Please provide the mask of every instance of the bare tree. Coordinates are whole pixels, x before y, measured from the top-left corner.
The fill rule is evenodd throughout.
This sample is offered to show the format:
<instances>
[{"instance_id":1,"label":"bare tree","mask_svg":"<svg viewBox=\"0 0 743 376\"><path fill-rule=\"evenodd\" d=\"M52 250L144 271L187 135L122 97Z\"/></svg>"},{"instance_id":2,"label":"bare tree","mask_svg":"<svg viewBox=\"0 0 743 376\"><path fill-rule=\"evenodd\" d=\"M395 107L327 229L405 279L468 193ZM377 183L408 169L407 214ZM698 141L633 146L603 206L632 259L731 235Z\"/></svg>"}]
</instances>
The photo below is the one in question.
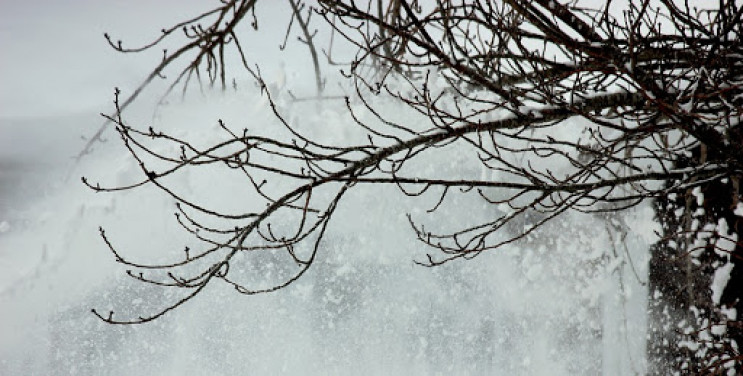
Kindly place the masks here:
<instances>
[{"instance_id":1,"label":"bare tree","mask_svg":"<svg viewBox=\"0 0 743 376\"><path fill-rule=\"evenodd\" d=\"M186 249L180 261L161 265L144 264L128 259L101 229L101 235L117 261L132 268L129 274L141 282L184 290L183 296L157 312L131 320L93 312L108 323L147 323L184 304L213 282L227 283L244 295L280 290L300 278L313 264L330 220L344 197L363 185L397 185L406 196L437 195L429 215L435 216L441 203L457 195L472 195L495 208L493 218L455 228L434 229L409 215L413 235L432 250L416 263L431 267L458 259L469 259L521 239L568 210L595 213L621 211L647 200L675 195L691 201L693 193L714 182L731 181L730 202L737 205L743 152L738 127L743 112L743 5L727 0L700 9L668 0L629 2L621 9L610 1L598 8L582 7L578 1L531 0L414 2L403 0L386 3L322 0L314 11L339 35L358 48L358 54L345 71L355 90L355 97L375 119L362 121L347 98L349 112L358 121L348 125L366 134L366 141L341 145L315 140L285 118L271 99L274 114L291 135L284 140L235 131L220 121L225 141L201 149L190 141L151 129L140 129L126 123L117 94L115 115L108 117L142 170L142 180L126 186L108 187L82 179L92 190L110 192L152 184L177 201L177 221L202 244L198 249ZM180 195L168 183L169 176L204 165L242 175L250 189L265 200L265 208L240 212L222 212ZM266 252L285 264L283 277L269 286L255 286L232 275L230 266ZM231 28L221 31L222 20L198 35L212 35L194 41L212 64L207 67L221 66L224 45L238 41ZM722 352L686 370L713 372L740 366L739 350L728 341ZM451 151L469 156L472 167L442 174L420 167ZM402 123L373 102L376 97L392 98L425 118L426 122ZM674 239L685 263L709 262L692 250L686 234L697 231L688 220ZM150 142L172 143L180 153L171 156L152 149ZM506 231L509 224L527 217L536 218L518 233ZM313 40L295 2L291 2L307 43ZM738 264L741 253L739 245L728 250L728 259ZM210 80L224 83L224 68L210 71ZM225 2L240 11L255 2ZM258 72L246 66L263 88L267 86ZM693 205L680 205L686 214L696 209ZM186 72L198 72L199 59ZM708 309L720 309L719 301Z\"/></svg>"}]
</instances>

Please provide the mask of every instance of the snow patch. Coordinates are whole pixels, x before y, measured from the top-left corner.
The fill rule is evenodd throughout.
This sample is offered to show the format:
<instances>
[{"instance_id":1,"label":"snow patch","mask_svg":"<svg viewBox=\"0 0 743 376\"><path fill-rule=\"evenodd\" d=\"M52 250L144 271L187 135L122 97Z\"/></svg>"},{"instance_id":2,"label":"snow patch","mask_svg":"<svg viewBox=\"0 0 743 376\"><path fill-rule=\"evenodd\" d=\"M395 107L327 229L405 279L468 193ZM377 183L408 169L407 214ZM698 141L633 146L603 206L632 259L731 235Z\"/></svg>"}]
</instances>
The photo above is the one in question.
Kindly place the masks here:
<instances>
[{"instance_id":1,"label":"snow patch","mask_svg":"<svg viewBox=\"0 0 743 376\"><path fill-rule=\"evenodd\" d=\"M743 217L743 202L739 202L734 210L734 214L737 216Z\"/></svg>"},{"instance_id":2,"label":"snow patch","mask_svg":"<svg viewBox=\"0 0 743 376\"><path fill-rule=\"evenodd\" d=\"M734 264L730 262L728 262L721 267L716 269L714 275L713 280L711 286L712 294L712 298L714 303L719 306L721 297L726 286L730 278L730 274L733 268Z\"/></svg>"}]
</instances>

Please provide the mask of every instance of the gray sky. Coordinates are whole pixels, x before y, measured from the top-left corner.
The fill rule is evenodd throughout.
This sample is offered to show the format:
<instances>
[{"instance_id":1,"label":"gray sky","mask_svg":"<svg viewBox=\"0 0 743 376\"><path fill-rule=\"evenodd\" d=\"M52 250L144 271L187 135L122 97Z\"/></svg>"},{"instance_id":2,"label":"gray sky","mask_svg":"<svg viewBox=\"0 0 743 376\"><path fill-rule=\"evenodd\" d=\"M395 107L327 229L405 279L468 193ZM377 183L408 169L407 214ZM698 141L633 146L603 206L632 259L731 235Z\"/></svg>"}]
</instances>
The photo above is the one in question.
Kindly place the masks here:
<instances>
[{"instance_id":1,"label":"gray sky","mask_svg":"<svg viewBox=\"0 0 743 376\"><path fill-rule=\"evenodd\" d=\"M122 54L111 50L102 35L107 31L114 40L122 39L125 46L134 47L147 43L159 35L161 29L203 12L218 3L193 0L126 1L118 0L96 1L89 0L73 1L45 0L38 1L4 0L0 3L0 48L3 52L0 58L0 119L11 117L34 117L76 113L92 111L96 113L110 105L114 86L133 89L161 59L161 47L148 54ZM255 33L248 33L242 44L253 49L248 59L261 65L264 73L272 74L270 67L282 56L277 46L283 38L283 30L288 20L285 10L276 9L279 4L267 1L257 8L262 31L259 38ZM305 47L291 39L288 49ZM233 66L235 75L245 74Z\"/></svg>"},{"instance_id":2,"label":"gray sky","mask_svg":"<svg viewBox=\"0 0 743 376\"><path fill-rule=\"evenodd\" d=\"M94 134L103 122L100 112L111 112L114 88L120 87L124 96L131 93L161 59L162 49L158 47L147 53L123 54L113 50L102 35L107 32L116 40L122 39L125 47L137 47L150 42L160 34L160 30L219 5L216 1L190 0L128 1L116 0L98 1L88 0L72 1L50 0L31 1L21 0L1 0L0 5L0 122L0 211L16 200L8 197L16 192L30 192L38 183L31 176L49 181L47 174L69 168L71 157L79 153L85 143L84 137ZM251 60L263 65L263 72L271 76L275 60L281 58L278 46L284 34L280 32L288 20L284 11L276 13L276 3L267 3L258 10L264 12L262 27L273 38L266 38L265 31L260 38L248 38L245 44L252 47ZM152 111L153 96L162 94L163 82L158 82L135 103L149 115ZM240 77L247 74L234 64L230 73ZM177 74L172 69L165 74Z\"/></svg>"}]
</instances>

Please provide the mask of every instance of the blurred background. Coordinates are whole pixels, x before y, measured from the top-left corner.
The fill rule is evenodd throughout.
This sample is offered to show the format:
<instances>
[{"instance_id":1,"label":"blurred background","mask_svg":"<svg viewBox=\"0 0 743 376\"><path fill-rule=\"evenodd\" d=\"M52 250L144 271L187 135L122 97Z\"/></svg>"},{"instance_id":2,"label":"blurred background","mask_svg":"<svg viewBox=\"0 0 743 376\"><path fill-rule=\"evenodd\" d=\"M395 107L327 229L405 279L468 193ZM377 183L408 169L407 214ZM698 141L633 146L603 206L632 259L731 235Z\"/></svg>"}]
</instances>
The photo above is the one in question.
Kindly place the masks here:
<instances>
[{"instance_id":1,"label":"blurred background","mask_svg":"<svg viewBox=\"0 0 743 376\"><path fill-rule=\"evenodd\" d=\"M211 3L194 1L34 1L7 0L0 2L0 280L0 375L173 375L186 373L218 375L267 374L421 374L584 375L641 373L643 368L645 291L626 270L608 262L594 262L610 252L606 232L587 217L575 216L547 230L546 236L494 254L433 269L414 266L412 260L426 253L415 241L403 214L421 212L432 205L406 201L392 186L388 193L361 189L338 214L324 258L306 278L290 288L271 295L245 297L223 286L211 288L193 302L153 323L130 327L101 324L90 312L91 307L132 315L153 310L176 296L126 279L98 235L98 226L104 225L134 255L149 254L189 240L172 222L173 203L147 189L115 195L93 194L79 182L82 175L117 184L132 180L138 171L111 133L78 163L74 158L103 123L100 113L111 112L114 87L119 87L125 95L135 89L161 57L160 52L126 56L111 50L103 36L104 31L132 46L146 43L164 27L205 10ZM130 121L212 138L218 117L242 126L248 119L272 122L272 113L247 75L235 69L239 90L189 97L160 108L153 107L165 84L156 82L126 113ZM296 96L313 92L314 78L305 47L291 37L286 51L279 51L290 12L282 2L268 2L258 8L259 33L248 38L251 60L272 83L284 80ZM292 105L284 96L285 109L296 119L329 127L349 121L342 103ZM648 207L625 220L633 228L627 240L642 274L653 227ZM452 209L446 220L457 221L459 216L488 215L486 208L476 207L463 213ZM199 193L198 177L188 177L184 184Z\"/></svg>"}]
</instances>

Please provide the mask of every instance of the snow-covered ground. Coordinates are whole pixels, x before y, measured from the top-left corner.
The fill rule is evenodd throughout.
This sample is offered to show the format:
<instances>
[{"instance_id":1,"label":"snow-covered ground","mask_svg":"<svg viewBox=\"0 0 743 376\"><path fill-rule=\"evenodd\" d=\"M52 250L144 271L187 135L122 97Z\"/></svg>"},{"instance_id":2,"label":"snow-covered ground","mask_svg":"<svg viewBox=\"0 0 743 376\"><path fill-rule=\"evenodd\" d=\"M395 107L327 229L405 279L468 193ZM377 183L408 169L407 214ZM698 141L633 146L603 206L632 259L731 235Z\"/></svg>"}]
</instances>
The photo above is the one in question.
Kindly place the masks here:
<instances>
[{"instance_id":1,"label":"snow-covered ground","mask_svg":"<svg viewBox=\"0 0 743 376\"><path fill-rule=\"evenodd\" d=\"M571 214L523 242L498 252L432 269L413 265L429 251L415 241L404 213L421 214L431 202L408 199L393 187L359 187L347 196L332 222L321 257L307 276L288 288L269 295L243 296L224 286L213 285L192 302L152 323L128 327L106 325L93 316L90 309L136 315L146 313L175 298L169 292L144 286L124 276L98 235L99 225L131 256L144 256L179 249L191 239L173 222L173 202L150 188L116 194L95 194L80 184L80 176L115 184L133 180L138 171L112 133L77 165L71 160L101 123L98 113L111 110L112 85L131 91L154 61L135 56L122 57L109 50L101 36L103 31L140 42L165 24L199 9L195 2L152 5L145 2L78 2L73 6L50 1L45 4L7 1L0 6L0 49L13 52L2 59L0 99L0 375L17 375L338 374L401 374L604 375L641 374L644 368L645 287L648 244L653 241L650 209L643 206L622 217L608 219ZM149 124L199 140L218 138L217 118L236 128L278 126L258 89L247 83L228 93L212 92L161 107L154 118L146 98L126 115L133 124ZM314 79L304 50L296 46L281 56L278 51L285 19L280 11L267 10L264 32L276 41L254 39L257 53L253 57L267 77L287 77L287 89L311 93ZM343 101L293 105L285 91L277 98L291 119L301 119L303 126L340 137L349 118ZM455 221L488 216L490 208L463 199L441 209L438 221ZM215 196L217 190L204 175L192 173L179 178L180 187L194 196ZM390 112L405 111L391 103L382 105ZM221 191L215 201L231 199Z\"/></svg>"}]
</instances>

